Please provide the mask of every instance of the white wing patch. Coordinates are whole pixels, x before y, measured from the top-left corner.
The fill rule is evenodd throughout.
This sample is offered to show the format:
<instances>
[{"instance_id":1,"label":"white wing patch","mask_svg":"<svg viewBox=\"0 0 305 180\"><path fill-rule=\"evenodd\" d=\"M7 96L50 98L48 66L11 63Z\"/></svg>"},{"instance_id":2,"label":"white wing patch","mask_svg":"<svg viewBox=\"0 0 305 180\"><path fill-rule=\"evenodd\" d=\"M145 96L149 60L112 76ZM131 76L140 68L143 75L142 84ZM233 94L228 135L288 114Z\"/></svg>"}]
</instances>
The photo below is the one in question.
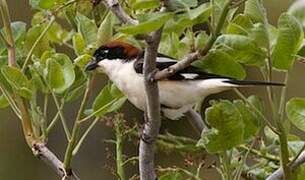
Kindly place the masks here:
<instances>
[{"instance_id":1,"label":"white wing patch","mask_svg":"<svg viewBox=\"0 0 305 180\"><path fill-rule=\"evenodd\" d=\"M163 63L170 62L178 62L175 60L170 58L164 57L158 57L157 60L157 62Z\"/></svg>"},{"instance_id":2,"label":"white wing patch","mask_svg":"<svg viewBox=\"0 0 305 180\"><path fill-rule=\"evenodd\" d=\"M198 77L199 75L195 73L182 73L179 75L181 75L186 79L194 79Z\"/></svg>"}]
</instances>

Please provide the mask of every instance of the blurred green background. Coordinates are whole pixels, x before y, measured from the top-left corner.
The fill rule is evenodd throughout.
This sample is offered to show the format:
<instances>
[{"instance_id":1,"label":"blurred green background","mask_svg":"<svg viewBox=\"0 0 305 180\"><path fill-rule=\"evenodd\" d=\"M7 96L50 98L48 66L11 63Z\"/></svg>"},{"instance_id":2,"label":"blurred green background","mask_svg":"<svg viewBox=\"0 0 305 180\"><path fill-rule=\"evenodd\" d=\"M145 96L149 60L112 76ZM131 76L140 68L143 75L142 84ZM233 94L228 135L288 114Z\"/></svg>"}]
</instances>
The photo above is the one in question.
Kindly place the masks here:
<instances>
[{"instance_id":1,"label":"blurred green background","mask_svg":"<svg viewBox=\"0 0 305 180\"><path fill-rule=\"evenodd\" d=\"M56 174L43 163L34 157L31 151L25 143L21 127L19 121L14 115L10 109L0 109L0 180L50 180L57 179ZM114 162L112 159L114 152L114 147L103 142L106 139L114 138L113 131L102 123L98 123L86 140L79 153L73 161L72 166L82 179L86 180L109 179L116 179L111 173L110 167L114 168ZM289 82L289 86L298 88L288 88L289 97L296 96L304 97L305 93L305 86L304 79L305 65L298 65L292 70ZM9 4L12 21L22 21L30 23L30 19L33 12L30 7L27 0L7 0ZM294 1L290 0L265 0L265 3L270 22L276 25L276 20L280 13L284 11ZM59 126L53 133L52 131L48 145L62 160L66 144L62 128ZM163 121L162 129L166 129L171 132L179 135L194 136L191 128L186 121ZM163 153L157 153L158 164L166 165L183 164L183 158L175 154L168 155ZM133 120L142 118L141 112L137 111L132 105L126 104L122 110L127 120ZM64 111L69 122L74 121L75 111L78 109L79 101L67 105ZM95 90L92 96L96 95L106 81L106 77L99 75L95 84ZM126 145L124 149L126 154L131 156L137 154L137 146L130 143ZM255 94L259 93L263 96L264 88L257 89L243 90L248 94ZM214 98L222 98L220 97L233 98L237 97L231 92L226 92L213 97ZM207 179L218 179L214 170L204 172ZM249 69L248 79L257 79L262 77L256 76L257 71ZM131 175L137 172L137 167L130 166L127 170L127 174ZM53 112L49 112L49 116L55 113L55 108ZM185 127L189 127L189 131L185 131ZM109 159L105 158L109 155L113 155ZM276 77L279 81L283 77Z\"/></svg>"}]
</instances>

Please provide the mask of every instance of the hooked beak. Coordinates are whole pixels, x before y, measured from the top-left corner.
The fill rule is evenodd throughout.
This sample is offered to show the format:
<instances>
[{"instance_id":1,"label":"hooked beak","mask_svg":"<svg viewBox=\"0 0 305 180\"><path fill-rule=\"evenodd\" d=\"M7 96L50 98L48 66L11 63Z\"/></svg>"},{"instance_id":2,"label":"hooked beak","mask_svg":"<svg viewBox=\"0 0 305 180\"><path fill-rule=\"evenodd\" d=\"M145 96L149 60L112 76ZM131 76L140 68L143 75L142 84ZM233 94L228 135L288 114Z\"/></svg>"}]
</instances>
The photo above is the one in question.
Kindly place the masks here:
<instances>
[{"instance_id":1,"label":"hooked beak","mask_svg":"<svg viewBox=\"0 0 305 180\"><path fill-rule=\"evenodd\" d=\"M85 70L86 71L91 71L97 68L98 66L98 65L95 59L93 59L86 65Z\"/></svg>"}]
</instances>

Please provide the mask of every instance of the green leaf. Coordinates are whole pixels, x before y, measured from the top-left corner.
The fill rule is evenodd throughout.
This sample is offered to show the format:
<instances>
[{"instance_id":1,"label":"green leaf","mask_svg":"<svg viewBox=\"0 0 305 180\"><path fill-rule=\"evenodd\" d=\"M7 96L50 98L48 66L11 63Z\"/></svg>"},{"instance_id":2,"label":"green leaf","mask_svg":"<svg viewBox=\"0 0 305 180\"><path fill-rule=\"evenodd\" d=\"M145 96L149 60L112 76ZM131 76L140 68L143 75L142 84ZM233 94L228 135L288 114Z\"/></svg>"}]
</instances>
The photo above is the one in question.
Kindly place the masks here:
<instances>
[{"instance_id":1,"label":"green leaf","mask_svg":"<svg viewBox=\"0 0 305 180\"><path fill-rule=\"evenodd\" d=\"M198 67L203 69L208 72L230 77L238 79L243 79L246 77L246 73L243 67L238 63L228 54L224 52L217 50L211 50L205 58L201 60L195 61L194 65Z\"/></svg>"},{"instance_id":2,"label":"green leaf","mask_svg":"<svg viewBox=\"0 0 305 180\"><path fill-rule=\"evenodd\" d=\"M63 3L67 1L65 0L40 0L39 5L40 8L45 9L51 9L58 5L62 4Z\"/></svg>"},{"instance_id":3,"label":"green leaf","mask_svg":"<svg viewBox=\"0 0 305 180\"><path fill-rule=\"evenodd\" d=\"M82 55L78 57L74 60L74 64L82 69L84 69L84 68L92 58L93 57L87 54L83 54L85 55Z\"/></svg>"},{"instance_id":4,"label":"green leaf","mask_svg":"<svg viewBox=\"0 0 305 180\"><path fill-rule=\"evenodd\" d=\"M261 0L247 0L245 4L245 11L244 9L245 14L250 16L254 21L259 22L264 22L265 15L264 12L264 8Z\"/></svg>"},{"instance_id":5,"label":"green leaf","mask_svg":"<svg viewBox=\"0 0 305 180\"><path fill-rule=\"evenodd\" d=\"M264 109L264 105L262 99L257 96L253 95L251 96L250 96L247 98L248 102L256 107L256 109L263 113Z\"/></svg>"},{"instance_id":6,"label":"green leaf","mask_svg":"<svg viewBox=\"0 0 305 180\"><path fill-rule=\"evenodd\" d=\"M14 40L17 44L22 38L22 41L25 37L26 33L26 23L19 21L14 21L16 22L12 22L11 24Z\"/></svg>"},{"instance_id":7,"label":"green leaf","mask_svg":"<svg viewBox=\"0 0 305 180\"><path fill-rule=\"evenodd\" d=\"M226 31L229 34L236 34L243 35L247 36L249 34L249 30L253 27L253 24L249 16L244 14L238 14L228 25Z\"/></svg>"},{"instance_id":8,"label":"green leaf","mask_svg":"<svg viewBox=\"0 0 305 180\"><path fill-rule=\"evenodd\" d=\"M280 16L278 23L279 34L274 48L272 52L272 54L273 66L279 70L289 70L293 64L296 55L299 49L304 37L302 27L298 21L292 16L285 13Z\"/></svg>"},{"instance_id":9,"label":"green leaf","mask_svg":"<svg viewBox=\"0 0 305 180\"><path fill-rule=\"evenodd\" d=\"M205 31L200 31L196 37L195 38L195 49L202 49L207 42L209 37L206 33Z\"/></svg>"},{"instance_id":10,"label":"green leaf","mask_svg":"<svg viewBox=\"0 0 305 180\"><path fill-rule=\"evenodd\" d=\"M5 66L1 69L3 75L12 88L20 95L26 98L28 98L30 99L32 94L30 86L30 82L27 78L20 70L20 69L13 67Z\"/></svg>"},{"instance_id":11,"label":"green leaf","mask_svg":"<svg viewBox=\"0 0 305 180\"><path fill-rule=\"evenodd\" d=\"M31 0L29 1L31 6L36 9L50 9L54 8L54 7L59 5L62 4L68 0Z\"/></svg>"},{"instance_id":12,"label":"green leaf","mask_svg":"<svg viewBox=\"0 0 305 180\"><path fill-rule=\"evenodd\" d=\"M0 108L5 108L9 106L9 103L7 99L4 95L1 95L0 98Z\"/></svg>"},{"instance_id":13,"label":"green leaf","mask_svg":"<svg viewBox=\"0 0 305 180\"><path fill-rule=\"evenodd\" d=\"M185 56L189 51L190 53L190 45L187 45L186 43L179 39L179 36L175 33L169 33L171 34L167 34L163 39L165 39L160 43L159 50L162 53L178 59L180 59ZM186 36L185 38L187 38Z\"/></svg>"},{"instance_id":14,"label":"green leaf","mask_svg":"<svg viewBox=\"0 0 305 180\"><path fill-rule=\"evenodd\" d=\"M50 41L53 42L60 44L60 45L69 40L70 37L69 36L67 31L59 24L55 22L54 22L50 28L47 33L47 35Z\"/></svg>"},{"instance_id":15,"label":"green leaf","mask_svg":"<svg viewBox=\"0 0 305 180\"><path fill-rule=\"evenodd\" d=\"M84 52L86 46L85 41L80 33L75 33L72 38L73 46L73 48L76 54L78 55L82 55Z\"/></svg>"},{"instance_id":16,"label":"green leaf","mask_svg":"<svg viewBox=\"0 0 305 180\"><path fill-rule=\"evenodd\" d=\"M286 105L286 110L287 116L291 123L293 124L299 129L303 131L305 131L305 99L303 98L293 98L289 100Z\"/></svg>"},{"instance_id":17,"label":"green leaf","mask_svg":"<svg viewBox=\"0 0 305 180\"><path fill-rule=\"evenodd\" d=\"M227 100L221 100L213 103L211 107L207 108L205 114L206 120L212 128L207 130L202 133L202 136L197 145L205 147L209 153L220 153L230 149L242 143L244 139L244 130L245 126L243 122L242 117L240 113L234 104Z\"/></svg>"},{"instance_id":18,"label":"green leaf","mask_svg":"<svg viewBox=\"0 0 305 180\"><path fill-rule=\"evenodd\" d=\"M121 107L124 103L126 101L126 97L125 97L121 95L117 96L113 96L111 93L111 87L109 83L108 85L104 87L94 101L93 106L93 111L97 111L100 109L105 107L105 109L104 109L97 114L96 116L102 116L106 113L115 111Z\"/></svg>"},{"instance_id":19,"label":"green leaf","mask_svg":"<svg viewBox=\"0 0 305 180\"><path fill-rule=\"evenodd\" d=\"M61 65L63 69L65 84L65 89L69 88L73 83L75 79L74 64L73 66L72 62L68 56L64 54L63 54L58 53L54 55L54 57Z\"/></svg>"},{"instance_id":20,"label":"green leaf","mask_svg":"<svg viewBox=\"0 0 305 180\"><path fill-rule=\"evenodd\" d=\"M300 0L296 1L293 1L295 2L291 5L290 6L288 10L288 13L293 16L297 19L298 19L300 23L301 23L304 28L305 24L305 14L304 10L305 6L304 1Z\"/></svg>"},{"instance_id":21,"label":"green leaf","mask_svg":"<svg viewBox=\"0 0 305 180\"><path fill-rule=\"evenodd\" d=\"M45 67L47 63L47 60L56 54L55 50L53 48L52 50L46 51L41 55L40 60L39 62L41 62L39 63Z\"/></svg>"},{"instance_id":22,"label":"green leaf","mask_svg":"<svg viewBox=\"0 0 305 180\"><path fill-rule=\"evenodd\" d=\"M196 0L169 0L169 6L170 4L169 8L171 11L182 10L187 10L191 8L196 7L198 5L198 1Z\"/></svg>"},{"instance_id":23,"label":"green leaf","mask_svg":"<svg viewBox=\"0 0 305 180\"><path fill-rule=\"evenodd\" d=\"M113 112L118 110L123 106L127 99L128 98L124 96L120 98L116 98L116 101L112 103L110 107L108 108L107 113L109 112Z\"/></svg>"},{"instance_id":24,"label":"green leaf","mask_svg":"<svg viewBox=\"0 0 305 180\"><path fill-rule=\"evenodd\" d=\"M172 13L155 13L148 16L151 17L147 20L143 22L141 22L137 25L129 25L119 28L118 30L124 33L133 35L138 34L143 34L148 33L154 31L158 29L163 25L170 19L174 16L173 15Z\"/></svg>"},{"instance_id":25,"label":"green leaf","mask_svg":"<svg viewBox=\"0 0 305 180\"><path fill-rule=\"evenodd\" d=\"M289 141L288 144L289 149L291 154L294 156L296 156L298 152L299 152L303 149L302 148L305 144L305 142L304 141L296 140L294 141Z\"/></svg>"},{"instance_id":26,"label":"green leaf","mask_svg":"<svg viewBox=\"0 0 305 180\"><path fill-rule=\"evenodd\" d=\"M133 10L146 9L151 9L158 8L160 5L160 1L158 0L137 0L133 5L133 7L132 5Z\"/></svg>"},{"instance_id":27,"label":"green leaf","mask_svg":"<svg viewBox=\"0 0 305 180\"><path fill-rule=\"evenodd\" d=\"M198 8L190 10L184 13L175 14L173 17L174 18L169 19L167 23L164 26L164 32L169 33L173 32L177 33L178 36L182 34L186 28L191 27L197 24L203 23L203 22L207 21L211 14L212 8L208 3L205 3L198 7Z\"/></svg>"},{"instance_id":28,"label":"green leaf","mask_svg":"<svg viewBox=\"0 0 305 180\"><path fill-rule=\"evenodd\" d=\"M124 96L122 92L121 93L121 89L120 91L117 86L115 84L111 84L110 91L111 95L114 97L123 97Z\"/></svg>"},{"instance_id":29,"label":"green leaf","mask_svg":"<svg viewBox=\"0 0 305 180\"><path fill-rule=\"evenodd\" d=\"M103 107L104 106L109 103L113 100L113 98L110 92L110 86L108 85L104 87L99 94L95 99L93 105L93 110L96 111ZM97 115L104 113L102 112Z\"/></svg>"},{"instance_id":30,"label":"green leaf","mask_svg":"<svg viewBox=\"0 0 305 180\"><path fill-rule=\"evenodd\" d=\"M245 126L244 131L244 140L246 140L250 138L251 137L255 136L259 129L260 124L262 120L261 120L260 116L256 115L252 108L245 104L243 101L239 100L236 100L233 102L236 107L242 116L243 121Z\"/></svg>"},{"instance_id":31,"label":"green leaf","mask_svg":"<svg viewBox=\"0 0 305 180\"><path fill-rule=\"evenodd\" d=\"M236 61L244 64L251 65L261 66L264 65L266 54L262 49L258 47L256 43L251 39L245 36L239 35L229 35L225 34L227 35L222 35L216 40L215 44L215 48L222 51L227 53Z\"/></svg>"},{"instance_id":32,"label":"green leaf","mask_svg":"<svg viewBox=\"0 0 305 180\"><path fill-rule=\"evenodd\" d=\"M187 13L182 13L184 14L180 14L176 15L171 19L164 25L164 32L169 33L174 32L178 35L182 34L186 28L191 26L193 25L193 21L192 21Z\"/></svg>"},{"instance_id":33,"label":"green leaf","mask_svg":"<svg viewBox=\"0 0 305 180\"><path fill-rule=\"evenodd\" d=\"M31 67L30 69L32 80L31 78L32 82L32 83L37 90L39 90L44 93L48 93L48 89L44 82L43 82L42 78L35 68Z\"/></svg>"},{"instance_id":34,"label":"green leaf","mask_svg":"<svg viewBox=\"0 0 305 180\"><path fill-rule=\"evenodd\" d=\"M39 6L39 4L40 0L29 0L29 4L30 4L32 8L36 8L36 10Z\"/></svg>"},{"instance_id":35,"label":"green leaf","mask_svg":"<svg viewBox=\"0 0 305 180\"><path fill-rule=\"evenodd\" d=\"M46 78L51 88L57 93L62 93L72 85L75 79L75 76L74 67L69 58L69 57L63 54L56 54L47 60L47 73Z\"/></svg>"},{"instance_id":36,"label":"green leaf","mask_svg":"<svg viewBox=\"0 0 305 180\"><path fill-rule=\"evenodd\" d=\"M268 36L268 31L265 27L264 24L260 23L257 23L253 25L254 26L250 29L249 38L250 38L256 42L256 44L260 47L262 47L267 48L269 44L268 41L268 37L269 39L270 37L270 41L272 41L272 37L269 33L269 37ZM272 44L272 43L273 42L269 43Z\"/></svg>"},{"instance_id":37,"label":"green leaf","mask_svg":"<svg viewBox=\"0 0 305 180\"><path fill-rule=\"evenodd\" d=\"M70 102L74 101L83 94L86 88L86 85L84 84L74 89L68 93L67 94L64 98L65 100L65 102Z\"/></svg>"},{"instance_id":38,"label":"green leaf","mask_svg":"<svg viewBox=\"0 0 305 180\"><path fill-rule=\"evenodd\" d=\"M96 25L95 22L84 15L77 13L76 18L78 25L78 29L79 31L82 35L87 45L90 45L96 42L97 36L97 32L98 30Z\"/></svg>"},{"instance_id":39,"label":"green leaf","mask_svg":"<svg viewBox=\"0 0 305 180\"><path fill-rule=\"evenodd\" d=\"M111 12L108 13L108 14L100 25L99 30L98 28L97 39L97 46L99 47L111 41L113 34L113 16Z\"/></svg>"},{"instance_id":40,"label":"green leaf","mask_svg":"<svg viewBox=\"0 0 305 180\"><path fill-rule=\"evenodd\" d=\"M199 17L202 17L203 14L205 18L207 15L207 18L210 14L212 9L209 3L204 3L202 4L196 8L194 9L192 9L188 12L191 20L193 20Z\"/></svg>"},{"instance_id":41,"label":"green leaf","mask_svg":"<svg viewBox=\"0 0 305 180\"><path fill-rule=\"evenodd\" d=\"M251 20L250 16L248 15L240 14L234 18L233 21L231 21L227 27L227 33L230 34L235 34L242 35L246 36L254 41L258 46L266 48L268 47L268 29L267 31L263 23L256 23L254 24Z\"/></svg>"},{"instance_id":42,"label":"green leaf","mask_svg":"<svg viewBox=\"0 0 305 180\"><path fill-rule=\"evenodd\" d=\"M34 26L28 30L26 37L25 44L24 46L27 52L29 52L31 48L44 29L45 27L45 25L41 25L37 26ZM49 44L49 40L47 36L44 36L39 42L33 53L35 55L39 57L46 51L51 49Z\"/></svg>"},{"instance_id":43,"label":"green leaf","mask_svg":"<svg viewBox=\"0 0 305 180\"><path fill-rule=\"evenodd\" d=\"M46 79L50 86L55 92L60 93L64 91L64 87L65 83L63 70L60 64L54 59L51 58L47 60L47 74Z\"/></svg>"},{"instance_id":44,"label":"green leaf","mask_svg":"<svg viewBox=\"0 0 305 180\"><path fill-rule=\"evenodd\" d=\"M16 21L11 23L11 27L15 44L16 49L17 53L17 57L19 54L23 49L24 42L26 34L26 23L20 21ZM4 42L0 41L0 54L1 54L5 51L7 51L6 44L5 46ZM3 28L0 31L2 32L5 37L5 30L4 32Z\"/></svg>"},{"instance_id":45,"label":"green leaf","mask_svg":"<svg viewBox=\"0 0 305 180\"><path fill-rule=\"evenodd\" d=\"M64 10L65 18L69 24L70 24L73 29L73 30L77 30L77 22L75 16L76 18L77 6L78 5L71 5L67 7Z\"/></svg>"},{"instance_id":46,"label":"green leaf","mask_svg":"<svg viewBox=\"0 0 305 180\"><path fill-rule=\"evenodd\" d=\"M14 67L4 66L2 68L2 73L6 79L10 84L13 87L17 89L18 88L24 87L28 87L29 83L29 81L25 75L20 71L20 69Z\"/></svg>"}]
</instances>

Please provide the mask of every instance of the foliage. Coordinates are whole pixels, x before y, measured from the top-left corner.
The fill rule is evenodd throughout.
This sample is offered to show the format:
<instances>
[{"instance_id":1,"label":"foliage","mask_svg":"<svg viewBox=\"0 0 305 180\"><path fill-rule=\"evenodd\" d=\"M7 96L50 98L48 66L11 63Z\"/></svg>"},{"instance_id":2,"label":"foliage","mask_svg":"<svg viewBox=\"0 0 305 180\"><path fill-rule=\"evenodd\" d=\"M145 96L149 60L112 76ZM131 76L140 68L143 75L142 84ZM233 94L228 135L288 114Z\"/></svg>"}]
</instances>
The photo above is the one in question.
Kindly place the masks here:
<instances>
[{"instance_id":1,"label":"foliage","mask_svg":"<svg viewBox=\"0 0 305 180\"><path fill-rule=\"evenodd\" d=\"M304 35L305 14L298 1L280 16L276 27L268 22L266 11L261 0L214 0L207 2L192 0L169 0L166 13L157 11L164 5L164 1L150 0L129 0L121 4L126 13L140 22L136 24L122 24L108 8L102 3L78 0L30 0L29 2L35 13L30 24L18 21L11 23L12 35L7 31L7 27L1 29L0 56L9 59L10 43L14 43L13 47L16 51L16 65L13 66L6 61L0 61L0 108L10 107L24 122L24 113L29 112L29 131L37 141L47 142L48 136L59 119L65 131L68 142L64 162L65 168L69 169L73 155L75 156L87 135L99 119L107 117L110 113L118 111L126 101L126 97L118 90L114 84L108 83L94 99L92 104L88 103L90 89L95 75L84 71L86 65L90 60L95 49L111 40L122 39L138 46L144 45L137 37L154 31L163 27L163 32L159 48L160 52L178 59L185 57L190 53L208 48L207 54L192 64L205 71L238 79L245 79L247 75L246 68L251 67L259 70L266 81L271 81L273 72L281 73L287 79L282 81L287 84L288 77L298 59L305 56ZM209 128L204 129L198 141L168 134L159 137L158 145L177 151L189 152L203 154L205 149L208 153L216 154L222 164L213 166L225 179L240 179L241 174L249 173L260 179L264 179L280 166L290 166L289 162L305 147L299 136L292 134L290 129L292 125L305 132L305 99L297 97L292 98L286 103L286 87L281 88L281 96L276 99L274 89L267 88L268 106L264 107L261 99L253 94L247 98L237 90L240 99L211 101L209 107L205 109L205 120ZM201 164L195 172L193 168L160 168L160 179L164 180L189 178L200 179ZM63 107L83 97L71 132L66 122ZM132 131L128 128L118 129L123 124L116 124L114 128L119 142L128 139L119 135L126 135ZM58 111L51 119L48 114L48 98L52 98ZM70 48L74 54L65 54L60 51L61 46ZM250 158L255 161L250 164L247 160L249 152L254 155ZM304 174L305 170L302 166L298 171L299 175ZM89 127L83 122L95 119ZM221 20L221 15L226 10L230 12ZM40 105L40 97L44 97L45 105ZM124 156L121 148L117 155ZM272 113L268 114L265 108L271 109ZM229 7L225 7L226 1L230 1ZM84 134L80 131L81 127L86 129ZM117 162L123 164L121 156ZM118 168L122 176L124 169ZM285 175L289 176L284 168Z\"/></svg>"}]
</instances>

